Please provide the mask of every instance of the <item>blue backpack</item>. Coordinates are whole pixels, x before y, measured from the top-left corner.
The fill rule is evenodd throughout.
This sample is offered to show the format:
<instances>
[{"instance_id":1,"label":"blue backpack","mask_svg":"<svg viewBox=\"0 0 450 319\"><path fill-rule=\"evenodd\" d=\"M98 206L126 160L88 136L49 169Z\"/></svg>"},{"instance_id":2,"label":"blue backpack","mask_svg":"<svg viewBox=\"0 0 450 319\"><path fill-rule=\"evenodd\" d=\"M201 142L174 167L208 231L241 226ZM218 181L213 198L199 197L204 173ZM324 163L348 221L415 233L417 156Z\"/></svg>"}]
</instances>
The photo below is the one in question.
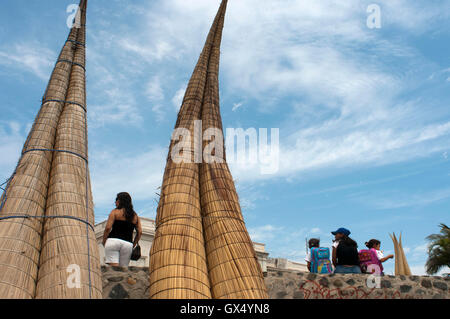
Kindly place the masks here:
<instances>
[{"instance_id":1,"label":"blue backpack","mask_svg":"<svg viewBox=\"0 0 450 319\"><path fill-rule=\"evenodd\" d=\"M316 248L318 247L314 247L312 248L311 249L311 273L325 274L329 274L332 273L332 268L330 260L330 252L329 248L322 247Z\"/></svg>"}]
</instances>

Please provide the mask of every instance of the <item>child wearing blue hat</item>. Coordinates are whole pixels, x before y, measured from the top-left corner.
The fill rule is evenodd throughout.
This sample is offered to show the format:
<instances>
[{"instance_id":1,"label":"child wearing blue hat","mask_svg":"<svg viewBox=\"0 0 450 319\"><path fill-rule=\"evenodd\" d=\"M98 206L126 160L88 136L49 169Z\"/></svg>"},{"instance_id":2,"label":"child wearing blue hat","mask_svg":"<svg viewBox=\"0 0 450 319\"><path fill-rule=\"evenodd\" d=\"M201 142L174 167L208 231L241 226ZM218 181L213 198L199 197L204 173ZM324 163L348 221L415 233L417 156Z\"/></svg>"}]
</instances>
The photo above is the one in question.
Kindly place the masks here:
<instances>
[{"instance_id":1,"label":"child wearing blue hat","mask_svg":"<svg viewBox=\"0 0 450 319\"><path fill-rule=\"evenodd\" d=\"M359 262L358 247L356 242L348 236L352 233L348 229L344 228L340 228L335 231L331 232L335 237L334 244L333 242L332 259L333 264L335 267L335 273L361 273Z\"/></svg>"}]
</instances>

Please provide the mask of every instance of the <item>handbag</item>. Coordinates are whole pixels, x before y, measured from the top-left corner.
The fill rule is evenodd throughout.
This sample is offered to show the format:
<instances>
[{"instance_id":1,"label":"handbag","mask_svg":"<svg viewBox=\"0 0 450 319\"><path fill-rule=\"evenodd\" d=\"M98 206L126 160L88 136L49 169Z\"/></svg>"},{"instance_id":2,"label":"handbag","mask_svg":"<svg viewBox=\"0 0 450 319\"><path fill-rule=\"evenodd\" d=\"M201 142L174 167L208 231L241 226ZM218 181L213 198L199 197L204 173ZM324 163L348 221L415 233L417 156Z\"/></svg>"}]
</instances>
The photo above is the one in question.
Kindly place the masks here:
<instances>
[{"instance_id":1,"label":"handbag","mask_svg":"<svg viewBox=\"0 0 450 319\"><path fill-rule=\"evenodd\" d=\"M139 244L134 248L133 248L131 256L131 260L136 261L140 259L141 257L141 248Z\"/></svg>"}]
</instances>

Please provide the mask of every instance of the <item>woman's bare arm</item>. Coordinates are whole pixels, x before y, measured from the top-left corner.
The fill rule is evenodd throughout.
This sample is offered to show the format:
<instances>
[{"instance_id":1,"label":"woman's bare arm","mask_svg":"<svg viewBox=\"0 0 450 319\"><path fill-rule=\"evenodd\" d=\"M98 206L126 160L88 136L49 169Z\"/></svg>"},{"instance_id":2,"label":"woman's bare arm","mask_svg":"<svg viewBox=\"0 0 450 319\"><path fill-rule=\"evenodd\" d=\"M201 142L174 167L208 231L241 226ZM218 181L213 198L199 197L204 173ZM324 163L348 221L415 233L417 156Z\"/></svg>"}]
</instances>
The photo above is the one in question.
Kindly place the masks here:
<instances>
[{"instance_id":1,"label":"woman's bare arm","mask_svg":"<svg viewBox=\"0 0 450 319\"><path fill-rule=\"evenodd\" d=\"M115 218L115 214L113 209L110 214L107 221L104 232L103 236L103 240L102 242L104 246L105 244L107 239L110 232L111 232L113 224L114 224Z\"/></svg>"},{"instance_id":2,"label":"woman's bare arm","mask_svg":"<svg viewBox=\"0 0 450 319\"><path fill-rule=\"evenodd\" d=\"M142 229L141 222L139 217L137 217L137 221L136 230L137 231L133 244L133 249L137 245L142 235Z\"/></svg>"}]
</instances>

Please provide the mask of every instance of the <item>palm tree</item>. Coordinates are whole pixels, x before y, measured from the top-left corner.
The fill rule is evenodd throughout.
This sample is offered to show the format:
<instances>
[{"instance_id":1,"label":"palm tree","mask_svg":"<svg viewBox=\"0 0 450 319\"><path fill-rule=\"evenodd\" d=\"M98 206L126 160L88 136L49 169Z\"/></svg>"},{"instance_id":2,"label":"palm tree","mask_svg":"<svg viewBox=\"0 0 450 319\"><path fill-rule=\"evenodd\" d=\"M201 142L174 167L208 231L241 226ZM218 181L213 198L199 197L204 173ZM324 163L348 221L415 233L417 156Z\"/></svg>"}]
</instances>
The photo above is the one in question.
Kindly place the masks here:
<instances>
[{"instance_id":1,"label":"palm tree","mask_svg":"<svg viewBox=\"0 0 450 319\"><path fill-rule=\"evenodd\" d=\"M429 256L426 263L427 273L431 275L435 274L442 268L446 266L450 268L450 228L442 223L440 224L441 230L439 234L432 234L426 238L431 242L428 248L428 252Z\"/></svg>"}]
</instances>

